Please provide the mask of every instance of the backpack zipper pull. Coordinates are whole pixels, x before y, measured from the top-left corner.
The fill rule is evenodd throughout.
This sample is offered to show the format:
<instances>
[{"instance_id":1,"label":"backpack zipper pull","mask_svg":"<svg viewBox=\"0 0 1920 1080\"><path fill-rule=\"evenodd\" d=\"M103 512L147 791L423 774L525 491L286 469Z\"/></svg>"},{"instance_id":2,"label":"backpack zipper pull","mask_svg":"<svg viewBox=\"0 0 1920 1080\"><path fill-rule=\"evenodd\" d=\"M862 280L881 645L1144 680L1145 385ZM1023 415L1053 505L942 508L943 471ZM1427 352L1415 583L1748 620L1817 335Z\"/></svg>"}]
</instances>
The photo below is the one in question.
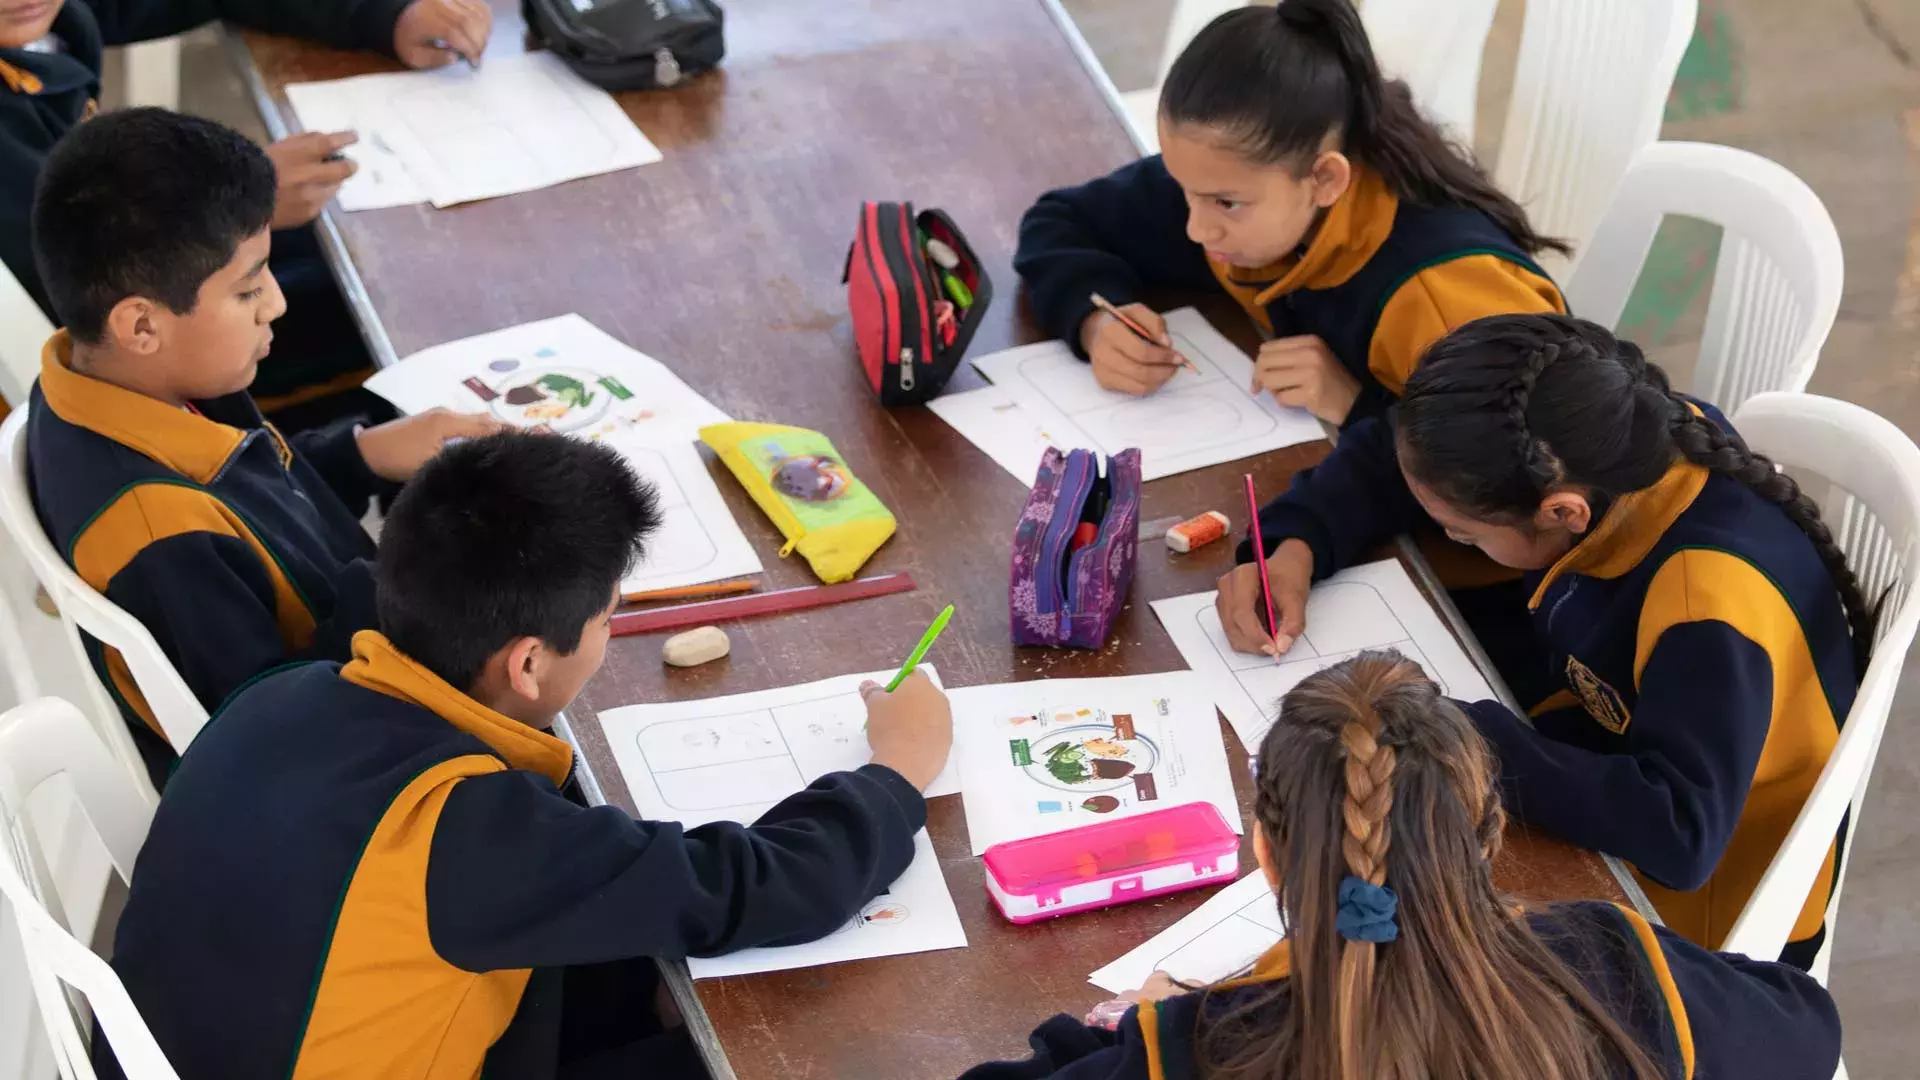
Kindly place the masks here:
<instances>
[{"instance_id":1,"label":"backpack zipper pull","mask_svg":"<svg viewBox=\"0 0 1920 1080\"><path fill-rule=\"evenodd\" d=\"M910 348L901 349L899 365L900 370L899 387L903 392L913 390L915 385L914 362L914 351Z\"/></svg>"},{"instance_id":2,"label":"backpack zipper pull","mask_svg":"<svg viewBox=\"0 0 1920 1080\"><path fill-rule=\"evenodd\" d=\"M682 72L677 60L670 48L663 47L655 51L653 57L655 65L654 81L658 87L671 87L681 80Z\"/></svg>"}]
</instances>

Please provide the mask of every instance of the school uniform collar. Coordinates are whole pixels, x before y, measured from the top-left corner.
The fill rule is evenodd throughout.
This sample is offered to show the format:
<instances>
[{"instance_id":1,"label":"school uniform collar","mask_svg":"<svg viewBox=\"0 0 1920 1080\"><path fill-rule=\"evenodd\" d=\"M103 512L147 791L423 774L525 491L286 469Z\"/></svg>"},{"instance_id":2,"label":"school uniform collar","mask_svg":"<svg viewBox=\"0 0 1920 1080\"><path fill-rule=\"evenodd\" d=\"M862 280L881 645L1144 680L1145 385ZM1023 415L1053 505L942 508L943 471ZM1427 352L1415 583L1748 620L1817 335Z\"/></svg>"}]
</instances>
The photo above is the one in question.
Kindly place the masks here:
<instances>
[{"instance_id":1,"label":"school uniform collar","mask_svg":"<svg viewBox=\"0 0 1920 1080\"><path fill-rule=\"evenodd\" d=\"M97 97L102 45L100 32L91 12L84 3L67 0L49 31L65 47L60 51L52 52L15 48L0 50L0 88L9 93L27 96L57 95L84 88L90 97Z\"/></svg>"},{"instance_id":2,"label":"school uniform collar","mask_svg":"<svg viewBox=\"0 0 1920 1080\"><path fill-rule=\"evenodd\" d=\"M283 439L261 420L244 393L197 404L198 412L188 411L75 371L71 367L72 340L65 328L50 337L43 350L40 387L47 406L61 419L123 445L200 484L210 484L254 432L232 423L265 429L277 444L284 466L292 456Z\"/></svg>"},{"instance_id":3,"label":"school uniform collar","mask_svg":"<svg viewBox=\"0 0 1920 1080\"><path fill-rule=\"evenodd\" d=\"M1291 973L1290 941L1283 940L1262 954L1247 975L1223 982L1217 989L1234 989L1287 978Z\"/></svg>"},{"instance_id":4,"label":"school uniform collar","mask_svg":"<svg viewBox=\"0 0 1920 1080\"><path fill-rule=\"evenodd\" d=\"M409 658L377 631L368 630L357 633L352 640L353 660L341 669L341 676L349 682L430 711L463 732L480 740L514 767L544 775L558 785L564 784L574 761L570 746L563 740L513 720L477 702Z\"/></svg>"},{"instance_id":5,"label":"school uniform collar","mask_svg":"<svg viewBox=\"0 0 1920 1080\"><path fill-rule=\"evenodd\" d=\"M1699 495L1711 474L1707 468L1682 459L1674 464L1653 486L1620 496L1592 531L1544 574L1529 602L1530 610L1538 607L1549 589L1562 574L1575 573L1598 578L1617 578L1637 566Z\"/></svg>"},{"instance_id":6,"label":"school uniform collar","mask_svg":"<svg viewBox=\"0 0 1920 1080\"><path fill-rule=\"evenodd\" d=\"M1262 307L1283 295L1302 289L1327 289L1346 283L1370 261L1391 234L1399 201L1376 172L1355 164L1349 189L1327 210L1316 234L1304 250L1260 270L1244 270L1215 263L1216 272L1236 284L1261 290L1253 301Z\"/></svg>"}]
</instances>

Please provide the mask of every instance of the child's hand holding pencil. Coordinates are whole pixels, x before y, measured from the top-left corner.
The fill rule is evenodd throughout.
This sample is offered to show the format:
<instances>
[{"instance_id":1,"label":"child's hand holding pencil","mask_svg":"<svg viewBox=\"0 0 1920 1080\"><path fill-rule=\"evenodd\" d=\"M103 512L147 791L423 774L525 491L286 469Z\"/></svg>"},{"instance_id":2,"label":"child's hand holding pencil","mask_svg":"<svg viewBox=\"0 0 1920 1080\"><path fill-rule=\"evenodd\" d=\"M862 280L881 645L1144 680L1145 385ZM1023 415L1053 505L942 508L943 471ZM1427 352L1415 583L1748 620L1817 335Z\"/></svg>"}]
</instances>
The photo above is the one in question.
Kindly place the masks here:
<instances>
[{"instance_id":1,"label":"child's hand holding pencil","mask_svg":"<svg viewBox=\"0 0 1920 1080\"><path fill-rule=\"evenodd\" d=\"M1173 377L1181 367L1197 371L1192 363L1173 348L1162 316L1141 303L1117 307L1096 292L1090 298L1096 309L1081 325L1081 340L1099 385L1108 390L1140 396L1152 393Z\"/></svg>"}]
</instances>

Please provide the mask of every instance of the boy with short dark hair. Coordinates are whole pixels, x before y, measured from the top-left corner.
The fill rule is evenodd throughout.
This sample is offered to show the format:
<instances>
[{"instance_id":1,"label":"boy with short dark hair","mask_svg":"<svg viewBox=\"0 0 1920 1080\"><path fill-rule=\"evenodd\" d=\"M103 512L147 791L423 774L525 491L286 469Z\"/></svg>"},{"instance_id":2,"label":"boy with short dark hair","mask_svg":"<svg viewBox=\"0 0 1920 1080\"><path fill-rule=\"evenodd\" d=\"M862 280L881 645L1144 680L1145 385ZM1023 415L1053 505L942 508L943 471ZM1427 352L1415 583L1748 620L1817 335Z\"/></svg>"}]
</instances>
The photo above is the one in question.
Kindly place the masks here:
<instances>
[{"instance_id":1,"label":"boy with short dark hair","mask_svg":"<svg viewBox=\"0 0 1920 1080\"><path fill-rule=\"evenodd\" d=\"M866 686L873 764L820 778L749 826L638 821L616 807L583 808L561 794L572 765L571 747L543 730L602 663L621 580L659 520L655 493L602 443L508 432L445 448L402 492L385 523L379 560L380 631L358 635L349 665L310 664L265 678L239 695L196 741L163 799L135 871L112 960L161 1047L182 1075L204 1079L331 1074L542 1080L583 1075L662 1078L701 1074L683 1035L665 1032L651 1010L658 984L654 960L813 940L839 928L907 868L926 815L921 792L942 769L952 738L947 699L920 673L892 694Z\"/></svg>"},{"instance_id":2,"label":"boy with short dark hair","mask_svg":"<svg viewBox=\"0 0 1920 1080\"><path fill-rule=\"evenodd\" d=\"M493 22L485 0L0 0L0 258L49 316L59 317L30 255L28 218L37 177L57 142L95 113L100 92L103 48L167 37L217 19L341 47L386 52L412 67L433 67L483 53ZM274 268L290 298L289 342L267 366L256 392L287 404L275 417L287 431L349 413L386 420L391 410L358 386L372 362L324 262L310 224L357 166L336 152L356 140L352 132L313 132L282 139L268 148L277 169Z\"/></svg>"},{"instance_id":3,"label":"boy with short dark hair","mask_svg":"<svg viewBox=\"0 0 1920 1080\"><path fill-rule=\"evenodd\" d=\"M43 282L65 325L46 345L27 435L31 484L42 527L84 580L143 623L204 706L211 711L242 683L290 659L345 658L351 633L373 624L370 539L346 505L410 476L445 438L491 432L493 421L438 412L357 431L342 427L285 438L262 418L246 390L274 338L270 325L286 307L268 264L275 169L258 146L220 125L154 108L109 113L73 131L48 160L34 207L34 233ZM121 656L94 644L95 665L133 727L157 785L173 756Z\"/></svg>"}]
</instances>

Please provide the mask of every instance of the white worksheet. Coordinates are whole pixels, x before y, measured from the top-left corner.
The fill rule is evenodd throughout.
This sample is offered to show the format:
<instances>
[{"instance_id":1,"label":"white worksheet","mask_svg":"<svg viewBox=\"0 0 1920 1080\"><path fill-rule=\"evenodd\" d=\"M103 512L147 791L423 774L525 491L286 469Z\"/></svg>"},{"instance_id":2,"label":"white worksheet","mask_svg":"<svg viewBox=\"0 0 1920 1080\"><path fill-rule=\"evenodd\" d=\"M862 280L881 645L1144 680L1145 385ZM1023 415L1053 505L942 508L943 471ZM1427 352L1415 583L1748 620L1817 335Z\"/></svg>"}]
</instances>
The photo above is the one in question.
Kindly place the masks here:
<instances>
[{"instance_id":1,"label":"white worksheet","mask_svg":"<svg viewBox=\"0 0 1920 1080\"><path fill-rule=\"evenodd\" d=\"M678 821L689 827L720 821L750 823L824 774L858 768L871 757L864 730L866 712L857 690L864 679L886 684L895 671L843 676L802 685L696 701L627 706L602 712L599 718L617 765L643 819ZM688 960L695 978L813 966L877 956L963 947L966 942L954 903L924 829L916 838L916 857L904 875L841 930L808 945L752 950L720 958ZM955 793L960 788L951 763L927 793L929 797ZM920 668L938 683L937 671L925 664Z\"/></svg>"},{"instance_id":2,"label":"white worksheet","mask_svg":"<svg viewBox=\"0 0 1920 1080\"><path fill-rule=\"evenodd\" d=\"M926 830L915 835L916 856L904 874L835 933L811 943L775 948L754 948L714 958L688 958L691 976L700 979L820 966L862 959L965 947L968 941Z\"/></svg>"},{"instance_id":3,"label":"white worksheet","mask_svg":"<svg viewBox=\"0 0 1920 1080\"><path fill-rule=\"evenodd\" d=\"M1201 677L1248 752L1255 755L1285 693L1310 674L1366 650L1396 650L1419 664L1447 696L1470 701L1495 697L1488 682L1398 561L1387 560L1349 568L1314 586L1308 600L1305 631L1282 658L1236 652L1228 643L1217 614L1214 591L1154 601L1151 606L1191 668Z\"/></svg>"},{"instance_id":4,"label":"white worksheet","mask_svg":"<svg viewBox=\"0 0 1920 1080\"><path fill-rule=\"evenodd\" d=\"M538 189L571 180L657 162L662 156L608 93L587 83L550 52L487 59L478 71L459 63L435 70L373 74L326 82L289 85L286 94L305 131L357 131L361 141L346 151L362 168L338 193L341 209L351 211L429 201L439 207Z\"/></svg>"},{"instance_id":5,"label":"white worksheet","mask_svg":"<svg viewBox=\"0 0 1920 1080\"><path fill-rule=\"evenodd\" d=\"M623 592L669 588L759 573L764 567L730 512L695 444L700 427L728 421L728 417L656 360L621 343L576 314L523 325L429 348L373 375L365 385L409 415L442 406L459 411L486 411L504 422L608 443L658 488L663 522L647 544L646 556L622 583Z\"/></svg>"},{"instance_id":6,"label":"white worksheet","mask_svg":"<svg viewBox=\"0 0 1920 1080\"><path fill-rule=\"evenodd\" d=\"M1096 679L1056 679L963 688L950 692L955 720L955 746L972 849L978 855L992 845L1196 802L1211 802L1238 832L1241 820L1209 687L1192 671Z\"/></svg>"},{"instance_id":7,"label":"white worksheet","mask_svg":"<svg viewBox=\"0 0 1920 1080\"><path fill-rule=\"evenodd\" d=\"M1121 994L1141 988L1155 971L1164 971L1177 982L1209 984L1242 974L1285 937L1285 922L1263 872L1257 870L1216 893L1195 910L1132 951L1091 974L1088 981L1112 993Z\"/></svg>"},{"instance_id":8,"label":"white worksheet","mask_svg":"<svg viewBox=\"0 0 1920 1080\"><path fill-rule=\"evenodd\" d=\"M1194 363L1198 374L1183 368L1155 393L1139 398L1099 388L1089 365L1075 357L1065 343L1057 341L1025 346L981 357L973 365L1027 417L1022 423L986 422L973 403L934 410L1024 482L1031 484L1038 458L1016 471L1011 465L1027 455L1036 426L1062 449L1089 448L1111 455L1133 446L1142 449L1143 479L1148 481L1301 443L1326 439L1325 429L1307 411L1279 406L1268 393L1250 393L1253 362L1190 307L1166 314L1168 333L1176 349Z\"/></svg>"},{"instance_id":9,"label":"white worksheet","mask_svg":"<svg viewBox=\"0 0 1920 1080\"><path fill-rule=\"evenodd\" d=\"M927 404L932 411L1023 484L1031 488L1045 451L1050 447L1069 449L1085 444L1077 430L1066 428L1054 431L1020 406L1008 389L993 386L939 396Z\"/></svg>"},{"instance_id":10,"label":"white worksheet","mask_svg":"<svg viewBox=\"0 0 1920 1080\"><path fill-rule=\"evenodd\" d=\"M751 822L779 802L827 773L856 769L868 763L871 752L865 736L866 711L858 690L863 679L886 684L896 671L841 676L801 685L708 699L618 707L599 714L609 745L642 817L696 825L719 820ZM929 798L960 792L954 760L926 792ZM938 671L924 663L920 669L939 684Z\"/></svg>"}]
</instances>

